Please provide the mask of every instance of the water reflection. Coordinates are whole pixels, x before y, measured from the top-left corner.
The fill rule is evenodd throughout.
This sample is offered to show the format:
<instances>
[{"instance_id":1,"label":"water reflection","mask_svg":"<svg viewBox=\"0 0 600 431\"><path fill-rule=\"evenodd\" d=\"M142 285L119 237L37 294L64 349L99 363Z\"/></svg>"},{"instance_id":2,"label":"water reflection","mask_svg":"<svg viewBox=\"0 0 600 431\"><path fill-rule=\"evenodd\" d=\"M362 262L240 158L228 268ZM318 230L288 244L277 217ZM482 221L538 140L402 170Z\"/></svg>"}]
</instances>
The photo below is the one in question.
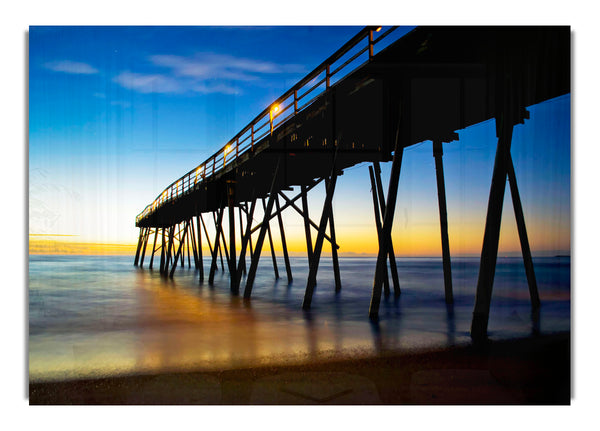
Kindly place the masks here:
<instances>
[{"instance_id":1,"label":"water reflection","mask_svg":"<svg viewBox=\"0 0 600 431\"><path fill-rule=\"evenodd\" d=\"M477 265L463 262L455 269L455 305L445 305L441 264L436 260L399 262L403 293L398 298L390 297L381 302L380 321L372 323L367 316L375 259L347 259L342 266L343 291L336 293L331 265L327 261L321 266L311 311L303 312L301 307L308 270L303 259L292 259L294 282L289 284L274 279L271 261L260 264L251 300L229 295L229 276L221 270L216 273L213 286L198 283L198 271L178 268L174 280L162 278L158 272L132 268L130 258L104 257L42 258L30 262L30 379L64 378L185 369L218 369L271 363L309 361L323 357L373 355L388 351L409 350L467 343L472 312ZM552 275L540 270L538 276L543 305L539 313L530 320L528 297L512 292L528 288L506 266L511 283L500 277L496 284L490 323L494 336L506 337L569 329L570 307L568 300L544 300L544 295L554 298L568 298L569 286L555 284L557 267L546 265ZM515 268L523 265L516 259Z\"/></svg>"},{"instance_id":2,"label":"water reflection","mask_svg":"<svg viewBox=\"0 0 600 431\"><path fill-rule=\"evenodd\" d=\"M382 351L383 343L381 333L381 329L378 320L374 320L370 322L371 324L371 330L373 338L373 347L376 352L379 353Z\"/></svg>"},{"instance_id":3,"label":"water reflection","mask_svg":"<svg viewBox=\"0 0 600 431\"><path fill-rule=\"evenodd\" d=\"M446 312L447 334L447 341L448 345L455 345L455 337L456 327L454 319L454 304L446 304Z\"/></svg>"}]
</instances>

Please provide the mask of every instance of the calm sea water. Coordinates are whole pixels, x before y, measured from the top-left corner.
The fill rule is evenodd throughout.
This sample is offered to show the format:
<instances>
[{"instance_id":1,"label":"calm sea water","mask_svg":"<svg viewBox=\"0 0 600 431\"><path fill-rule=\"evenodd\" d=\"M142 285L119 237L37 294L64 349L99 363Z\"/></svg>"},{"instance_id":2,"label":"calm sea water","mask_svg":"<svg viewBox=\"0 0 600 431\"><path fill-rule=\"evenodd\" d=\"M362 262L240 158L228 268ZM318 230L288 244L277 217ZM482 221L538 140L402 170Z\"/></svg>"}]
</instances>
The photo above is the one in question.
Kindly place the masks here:
<instances>
[{"instance_id":1,"label":"calm sea water","mask_svg":"<svg viewBox=\"0 0 600 431\"><path fill-rule=\"evenodd\" d=\"M379 324L369 322L368 311L375 264L375 258L340 258L342 292L335 294L331 259L322 258L311 311L303 312L301 308L308 271L306 258L292 258L293 283L287 283L283 261L279 261L280 280L275 280L271 259L261 259L251 302L229 295L229 278L226 272L218 271L213 286L199 284L197 270L179 267L173 280L162 279L157 271L133 267L131 256L31 256L29 260L29 372L31 381L36 381L163 371L217 369L241 367L257 364L302 362L324 357L377 355L383 352L433 348L470 343L469 333L477 279L479 258L453 258L452 265L455 305L448 308L445 303L441 259L429 258L397 259L402 293L399 298L382 299ZM531 319L529 295L522 260L518 258L500 258L497 265L489 327L490 338L508 338L570 330L570 257L534 258L535 269L542 305L539 322Z\"/></svg>"}]
</instances>

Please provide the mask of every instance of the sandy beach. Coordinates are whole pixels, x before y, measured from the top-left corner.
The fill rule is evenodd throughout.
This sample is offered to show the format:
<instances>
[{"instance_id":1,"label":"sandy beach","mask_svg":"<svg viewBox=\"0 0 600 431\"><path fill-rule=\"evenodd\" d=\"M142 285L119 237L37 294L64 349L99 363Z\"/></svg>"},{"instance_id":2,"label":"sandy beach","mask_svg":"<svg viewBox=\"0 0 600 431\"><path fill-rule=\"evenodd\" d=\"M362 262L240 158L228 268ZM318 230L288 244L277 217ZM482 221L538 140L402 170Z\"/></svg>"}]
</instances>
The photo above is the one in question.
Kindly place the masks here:
<instances>
[{"instance_id":1,"label":"sandy beach","mask_svg":"<svg viewBox=\"0 0 600 431\"><path fill-rule=\"evenodd\" d=\"M369 358L324 360L296 365L262 366L206 372L180 372L39 383L31 383L29 387L29 404L83 404L136 405L141 404L270 405L326 404L349 405L359 404L384 405L407 404L411 405L432 404L569 404L571 389L570 334L565 333L502 341L492 341L480 346L468 346L401 354L390 352Z\"/></svg>"}]
</instances>

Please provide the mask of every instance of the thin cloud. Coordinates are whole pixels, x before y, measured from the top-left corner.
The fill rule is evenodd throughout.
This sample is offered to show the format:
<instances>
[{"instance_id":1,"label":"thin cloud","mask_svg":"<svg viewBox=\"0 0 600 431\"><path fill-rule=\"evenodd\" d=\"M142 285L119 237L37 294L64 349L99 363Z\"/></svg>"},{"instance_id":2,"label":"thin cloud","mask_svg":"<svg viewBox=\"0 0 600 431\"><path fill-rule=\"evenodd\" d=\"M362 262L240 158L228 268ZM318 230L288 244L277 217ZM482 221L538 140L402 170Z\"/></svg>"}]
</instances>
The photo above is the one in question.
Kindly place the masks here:
<instances>
[{"instance_id":1,"label":"thin cloud","mask_svg":"<svg viewBox=\"0 0 600 431\"><path fill-rule=\"evenodd\" d=\"M235 87L225 84L216 83L214 84L199 83L192 88L193 91L203 94L215 93L228 94L241 94L241 90Z\"/></svg>"},{"instance_id":2,"label":"thin cloud","mask_svg":"<svg viewBox=\"0 0 600 431\"><path fill-rule=\"evenodd\" d=\"M61 61L57 61L46 63L45 66L48 69L56 72L60 72L72 74L96 74L100 72L90 65L86 63L78 62L67 60L63 60Z\"/></svg>"},{"instance_id":3,"label":"thin cloud","mask_svg":"<svg viewBox=\"0 0 600 431\"><path fill-rule=\"evenodd\" d=\"M177 80L161 74L145 74L135 73L128 71L124 71L114 78L114 81L126 88L134 90L143 93L180 93L185 90Z\"/></svg>"},{"instance_id":4,"label":"thin cloud","mask_svg":"<svg viewBox=\"0 0 600 431\"><path fill-rule=\"evenodd\" d=\"M271 62L245 58L241 58L225 54L209 53L199 53L190 58L172 55L155 55L150 57L150 61L155 65L170 68L175 75L180 76L186 76L203 79L208 79L218 77L227 79L247 81L257 79L263 74L300 73L306 72L304 66L296 64L279 64Z\"/></svg>"},{"instance_id":5,"label":"thin cloud","mask_svg":"<svg viewBox=\"0 0 600 431\"><path fill-rule=\"evenodd\" d=\"M162 69L167 69L166 73L136 73L129 71L123 71L113 80L126 88L145 93L178 93L193 92L203 94L215 93L226 94L239 94L243 91L234 83L259 83L266 75L279 74L299 74L305 72L305 67L297 64L279 64L266 61L236 57L230 55L207 52L188 57L173 55L153 55L148 58L151 64Z\"/></svg>"}]
</instances>

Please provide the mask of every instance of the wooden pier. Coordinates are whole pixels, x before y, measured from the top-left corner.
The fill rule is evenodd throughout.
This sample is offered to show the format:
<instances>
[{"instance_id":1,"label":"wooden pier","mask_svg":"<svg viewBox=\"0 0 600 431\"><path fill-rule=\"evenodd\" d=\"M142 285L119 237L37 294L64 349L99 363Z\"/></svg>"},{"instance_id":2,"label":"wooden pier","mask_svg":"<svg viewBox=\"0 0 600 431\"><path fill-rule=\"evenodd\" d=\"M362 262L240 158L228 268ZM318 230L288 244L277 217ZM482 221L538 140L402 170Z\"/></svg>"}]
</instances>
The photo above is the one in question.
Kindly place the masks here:
<instances>
[{"instance_id":1,"label":"wooden pier","mask_svg":"<svg viewBox=\"0 0 600 431\"><path fill-rule=\"evenodd\" d=\"M540 305L527 232L510 151L513 127L528 120L527 107L570 92L570 29L566 27L419 27L389 44L398 28L366 27L260 114L206 161L171 184L135 219L140 232L134 264L142 267L148 254L152 269L156 253L160 252L160 274L172 278L178 265L193 264L198 270L200 284L205 280L202 255L203 240L207 242L211 260L207 281L212 284L217 267L229 271L231 294L239 295L244 272L243 296L250 299L263 246L270 248L276 278L280 277L273 246L273 225L280 231L287 281L293 280L281 214L290 209L302 214L310 268L302 308L310 309L323 247L331 246L336 292L343 288L340 278L332 201L338 181L343 181L344 169L368 161L379 248L368 316L377 320L381 295L402 294L391 235L404 147L431 140L437 181L444 277L444 296L449 305L453 300L443 162L443 146L457 139L457 130L494 118L498 141L490 190L471 334L477 340L486 338L504 195L508 177L534 312ZM322 211L313 220L308 211L308 192L322 183L326 190ZM391 173L386 192L382 184L380 164L391 162ZM255 223L254 215L257 204L263 209L262 219ZM213 222L215 234L210 238L206 224ZM230 232L224 232L224 218Z\"/></svg>"}]
</instances>

